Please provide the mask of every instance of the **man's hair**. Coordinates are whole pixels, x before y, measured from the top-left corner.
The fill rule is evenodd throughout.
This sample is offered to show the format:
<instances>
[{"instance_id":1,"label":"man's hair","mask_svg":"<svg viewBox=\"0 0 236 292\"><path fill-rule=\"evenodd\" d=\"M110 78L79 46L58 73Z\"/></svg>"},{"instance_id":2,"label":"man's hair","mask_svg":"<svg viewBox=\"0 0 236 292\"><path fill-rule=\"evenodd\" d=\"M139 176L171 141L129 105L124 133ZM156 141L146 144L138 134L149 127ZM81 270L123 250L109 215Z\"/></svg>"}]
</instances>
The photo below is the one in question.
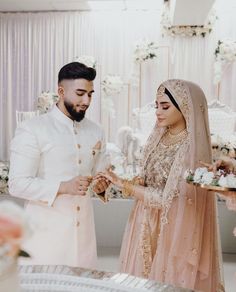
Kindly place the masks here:
<instances>
[{"instance_id":1,"label":"man's hair","mask_svg":"<svg viewBox=\"0 0 236 292\"><path fill-rule=\"evenodd\" d=\"M93 81L95 79L96 75L96 70L81 63L77 62L72 62L63 66L60 70L58 76L58 83L59 83L63 80L83 79L85 79L89 81Z\"/></svg>"}]
</instances>

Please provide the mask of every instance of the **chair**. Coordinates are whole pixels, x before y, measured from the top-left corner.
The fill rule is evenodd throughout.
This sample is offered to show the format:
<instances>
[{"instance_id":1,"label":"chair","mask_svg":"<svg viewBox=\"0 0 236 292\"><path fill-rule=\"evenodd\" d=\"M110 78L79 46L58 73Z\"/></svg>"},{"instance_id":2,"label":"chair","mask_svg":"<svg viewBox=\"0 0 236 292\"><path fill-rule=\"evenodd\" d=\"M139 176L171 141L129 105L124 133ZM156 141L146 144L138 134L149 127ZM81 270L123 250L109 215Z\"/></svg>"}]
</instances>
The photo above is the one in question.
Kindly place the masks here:
<instances>
[{"instance_id":1,"label":"chair","mask_svg":"<svg viewBox=\"0 0 236 292\"><path fill-rule=\"evenodd\" d=\"M38 110L36 111L17 111L16 109L16 122L17 126L22 122L25 120L26 120L30 119L36 116L39 116L39 112Z\"/></svg>"},{"instance_id":2,"label":"chair","mask_svg":"<svg viewBox=\"0 0 236 292\"><path fill-rule=\"evenodd\" d=\"M156 120L156 113L155 104L156 103L152 102L141 108L137 108L133 109L132 115L134 132L139 134L140 137L142 141L142 145L145 144L145 143L153 128L155 124Z\"/></svg>"},{"instance_id":3,"label":"chair","mask_svg":"<svg viewBox=\"0 0 236 292\"><path fill-rule=\"evenodd\" d=\"M211 134L217 135L225 140L228 140L235 133L236 113L236 112L232 111L230 107L215 100L208 104L209 123L210 129Z\"/></svg>"}]
</instances>

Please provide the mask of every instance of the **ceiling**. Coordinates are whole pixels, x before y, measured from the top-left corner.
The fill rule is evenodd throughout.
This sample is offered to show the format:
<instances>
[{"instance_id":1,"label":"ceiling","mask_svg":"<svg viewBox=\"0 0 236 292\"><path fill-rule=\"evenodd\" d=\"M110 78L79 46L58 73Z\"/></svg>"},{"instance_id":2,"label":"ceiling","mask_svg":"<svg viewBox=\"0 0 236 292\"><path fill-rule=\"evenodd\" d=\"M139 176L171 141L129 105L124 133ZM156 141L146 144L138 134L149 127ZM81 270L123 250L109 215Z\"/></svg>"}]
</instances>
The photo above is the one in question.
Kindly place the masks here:
<instances>
[{"instance_id":1,"label":"ceiling","mask_svg":"<svg viewBox=\"0 0 236 292\"><path fill-rule=\"evenodd\" d=\"M127 9L160 9L163 4L163 0L39 0L0 0L0 11L5 12L31 11L61 11L84 10L94 10Z\"/></svg>"},{"instance_id":2,"label":"ceiling","mask_svg":"<svg viewBox=\"0 0 236 292\"><path fill-rule=\"evenodd\" d=\"M93 10L98 10L102 11L107 10L127 10L131 9L136 10L162 10L163 6L164 0L0 0L0 12L24 12L55 11L69 11L78 10L82 11ZM170 14L173 25L203 25L211 8L215 1L216 0L167 0L170 6Z\"/></svg>"}]
</instances>

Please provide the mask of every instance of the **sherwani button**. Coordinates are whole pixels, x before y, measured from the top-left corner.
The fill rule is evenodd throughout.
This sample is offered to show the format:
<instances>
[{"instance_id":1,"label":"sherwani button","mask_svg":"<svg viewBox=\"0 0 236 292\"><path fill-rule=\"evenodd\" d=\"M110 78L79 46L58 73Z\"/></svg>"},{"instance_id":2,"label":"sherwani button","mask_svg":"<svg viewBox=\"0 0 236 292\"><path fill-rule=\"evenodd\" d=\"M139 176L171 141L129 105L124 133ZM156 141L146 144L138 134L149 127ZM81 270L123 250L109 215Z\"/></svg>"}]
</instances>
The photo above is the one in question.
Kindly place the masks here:
<instances>
[{"instance_id":1,"label":"sherwani button","mask_svg":"<svg viewBox=\"0 0 236 292\"><path fill-rule=\"evenodd\" d=\"M78 164L81 164L82 161L79 159L78 162Z\"/></svg>"},{"instance_id":2,"label":"sherwani button","mask_svg":"<svg viewBox=\"0 0 236 292\"><path fill-rule=\"evenodd\" d=\"M79 144L77 144L77 148L80 149L81 147L81 145Z\"/></svg>"},{"instance_id":3,"label":"sherwani button","mask_svg":"<svg viewBox=\"0 0 236 292\"><path fill-rule=\"evenodd\" d=\"M77 222L76 226L79 227L80 223L81 222Z\"/></svg>"},{"instance_id":4,"label":"sherwani button","mask_svg":"<svg viewBox=\"0 0 236 292\"><path fill-rule=\"evenodd\" d=\"M77 206L77 211L80 211L80 206Z\"/></svg>"}]
</instances>

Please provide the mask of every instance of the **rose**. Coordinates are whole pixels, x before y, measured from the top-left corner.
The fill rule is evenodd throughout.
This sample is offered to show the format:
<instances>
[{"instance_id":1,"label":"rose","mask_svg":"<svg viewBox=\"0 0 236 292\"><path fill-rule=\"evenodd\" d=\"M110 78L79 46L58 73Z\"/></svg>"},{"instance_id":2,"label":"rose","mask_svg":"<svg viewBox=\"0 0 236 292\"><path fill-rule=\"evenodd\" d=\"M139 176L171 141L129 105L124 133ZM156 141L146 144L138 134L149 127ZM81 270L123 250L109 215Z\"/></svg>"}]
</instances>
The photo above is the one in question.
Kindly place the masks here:
<instances>
[{"instance_id":1,"label":"rose","mask_svg":"<svg viewBox=\"0 0 236 292\"><path fill-rule=\"evenodd\" d=\"M21 238L20 238L22 241L28 238L32 233L32 226L29 221L30 221L24 210L21 207L14 203L10 201L2 201L0 204L0 214L1 218L6 218L3 220L8 220L6 221L14 223L18 225L19 225L22 231Z\"/></svg>"},{"instance_id":2,"label":"rose","mask_svg":"<svg viewBox=\"0 0 236 292\"><path fill-rule=\"evenodd\" d=\"M32 228L31 227L28 216L25 214L24 210L14 203L7 201L2 201L0 204L0 271L1 269L1 264L3 268L6 262L8 262L7 258L11 258L18 255L20 256L29 257L28 253L21 250L20 249L21 242L28 237L31 233Z\"/></svg>"},{"instance_id":3,"label":"rose","mask_svg":"<svg viewBox=\"0 0 236 292\"><path fill-rule=\"evenodd\" d=\"M20 225L6 217L2 216L0 216L0 245L2 252L2 256L6 254L12 256L14 256L18 254L20 249L20 245L19 242L23 234L23 231Z\"/></svg>"},{"instance_id":4,"label":"rose","mask_svg":"<svg viewBox=\"0 0 236 292\"><path fill-rule=\"evenodd\" d=\"M201 183L201 181L203 174L208 172L207 168L205 167L201 167L203 168L197 168L196 170L193 178L194 182L199 183Z\"/></svg>"},{"instance_id":5,"label":"rose","mask_svg":"<svg viewBox=\"0 0 236 292\"><path fill-rule=\"evenodd\" d=\"M205 172L207 173L203 173L201 181L203 184L207 184L208 185L212 183L214 178L214 173L212 172Z\"/></svg>"},{"instance_id":6,"label":"rose","mask_svg":"<svg viewBox=\"0 0 236 292\"><path fill-rule=\"evenodd\" d=\"M23 234L23 232L21 226L17 223L4 216L0 215L0 243L4 241L15 239L20 239Z\"/></svg>"},{"instance_id":7,"label":"rose","mask_svg":"<svg viewBox=\"0 0 236 292\"><path fill-rule=\"evenodd\" d=\"M227 186L229 187L236 188L236 176L233 174L229 174L226 176L227 182Z\"/></svg>"},{"instance_id":8,"label":"rose","mask_svg":"<svg viewBox=\"0 0 236 292\"><path fill-rule=\"evenodd\" d=\"M226 187L227 187L227 179L223 174L218 181L219 186Z\"/></svg>"},{"instance_id":9,"label":"rose","mask_svg":"<svg viewBox=\"0 0 236 292\"><path fill-rule=\"evenodd\" d=\"M189 181L193 181L193 176L194 172L192 170L188 169L184 172L183 179L184 177L184 179Z\"/></svg>"}]
</instances>

